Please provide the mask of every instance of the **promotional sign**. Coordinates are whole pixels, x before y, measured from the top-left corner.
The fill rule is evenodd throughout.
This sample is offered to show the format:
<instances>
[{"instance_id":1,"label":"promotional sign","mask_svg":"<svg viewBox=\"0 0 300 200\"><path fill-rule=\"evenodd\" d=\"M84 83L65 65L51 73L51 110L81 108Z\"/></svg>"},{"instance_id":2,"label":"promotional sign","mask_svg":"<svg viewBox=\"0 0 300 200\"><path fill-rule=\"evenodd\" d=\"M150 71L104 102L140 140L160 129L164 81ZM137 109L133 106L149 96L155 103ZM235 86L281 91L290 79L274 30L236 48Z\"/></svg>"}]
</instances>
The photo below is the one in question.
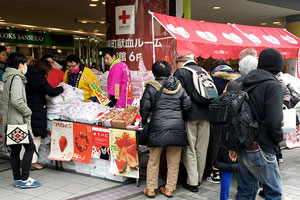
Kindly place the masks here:
<instances>
[{"instance_id":1,"label":"promotional sign","mask_svg":"<svg viewBox=\"0 0 300 200\"><path fill-rule=\"evenodd\" d=\"M73 144L73 123L67 122L55 121L55 119L52 123L51 144L50 154L47 159L54 160L65 161L69 161L72 159L74 147Z\"/></svg>"},{"instance_id":2,"label":"promotional sign","mask_svg":"<svg viewBox=\"0 0 300 200\"><path fill-rule=\"evenodd\" d=\"M109 152L110 154L109 147L109 128L105 128L96 126L92 126L92 153L91 157L100 159L109 160Z\"/></svg>"},{"instance_id":3,"label":"promotional sign","mask_svg":"<svg viewBox=\"0 0 300 200\"><path fill-rule=\"evenodd\" d=\"M90 125L83 124L73 123L73 137L74 149L74 153L72 159L72 160L88 164L90 163L91 156L92 150L92 130Z\"/></svg>"},{"instance_id":4,"label":"promotional sign","mask_svg":"<svg viewBox=\"0 0 300 200\"><path fill-rule=\"evenodd\" d=\"M130 100L132 99L133 85L134 84L127 84L127 99L131 99Z\"/></svg>"},{"instance_id":5,"label":"promotional sign","mask_svg":"<svg viewBox=\"0 0 300 200\"><path fill-rule=\"evenodd\" d=\"M140 101L142 97L143 96L135 96L133 101L131 105L135 107L140 107Z\"/></svg>"},{"instance_id":6,"label":"promotional sign","mask_svg":"<svg viewBox=\"0 0 300 200\"><path fill-rule=\"evenodd\" d=\"M95 82L91 82L93 83L90 83L90 87L100 103L101 104L105 106L109 103L109 100L102 90L102 89L99 88Z\"/></svg>"},{"instance_id":7,"label":"promotional sign","mask_svg":"<svg viewBox=\"0 0 300 200\"><path fill-rule=\"evenodd\" d=\"M135 6L133 5L128 5L126 6L119 6L115 7L115 17L116 31L116 35L127 34L134 34L135 32L135 17L134 10Z\"/></svg>"},{"instance_id":8,"label":"promotional sign","mask_svg":"<svg viewBox=\"0 0 300 200\"><path fill-rule=\"evenodd\" d=\"M139 178L138 155L137 150L136 135L135 131L131 131L118 129L110 129L110 144L111 158L111 162L109 172L113 174L118 175L134 178Z\"/></svg>"},{"instance_id":9,"label":"promotional sign","mask_svg":"<svg viewBox=\"0 0 300 200\"><path fill-rule=\"evenodd\" d=\"M158 40L157 39L153 45L152 39L152 17L148 12L149 10L153 12L165 14L169 14L169 1L153 0L120 0L116 1L106 1L106 17L107 29L106 33L107 43L107 47L115 48L117 52L117 57L128 65L130 70L138 70L140 59L143 57L146 68L150 70L153 63L153 46L155 44L156 61L164 59L164 55L169 54L174 62L176 57L176 52L175 48L176 42L174 39ZM154 26L155 30L155 38L167 38L167 33L156 21Z\"/></svg>"},{"instance_id":10,"label":"promotional sign","mask_svg":"<svg viewBox=\"0 0 300 200\"><path fill-rule=\"evenodd\" d=\"M296 128L297 130L293 132L287 132L286 135L287 133L286 138L286 143L287 147L291 149L292 148L300 147L300 129L299 124Z\"/></svg>"}]
</instances>

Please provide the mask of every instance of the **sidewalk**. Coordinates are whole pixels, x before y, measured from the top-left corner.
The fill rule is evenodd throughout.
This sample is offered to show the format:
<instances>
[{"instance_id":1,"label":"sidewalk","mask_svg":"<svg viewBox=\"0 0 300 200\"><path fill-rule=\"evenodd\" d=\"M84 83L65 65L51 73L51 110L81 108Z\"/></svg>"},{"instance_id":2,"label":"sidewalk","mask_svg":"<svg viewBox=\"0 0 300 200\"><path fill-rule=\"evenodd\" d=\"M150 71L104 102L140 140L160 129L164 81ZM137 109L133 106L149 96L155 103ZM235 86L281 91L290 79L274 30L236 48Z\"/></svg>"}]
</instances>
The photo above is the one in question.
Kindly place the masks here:
<instances>
[{"instance_id":1,"label":"sidewalk","mask_svg":"<svg viewBox=\"0 0 300 200\"><path fill-rule=\"evenodd\" d=\"M124 199L122 200L129 199L135 200L148 199L141 193L145 185L145 181L142 182L140 187L136 187L134 181L129 181L124 183L120 183L103 179L61 171L46 168L46 169L31 172L31 177L41 182L43 184L39 188L31 189L17 189L12 186L12 173L9 167L9 163L4 160L0 160L0 199L11 200L19 199L24 200L41 200L82 199L90 200L97 199ZM299 200L300 198L299 182L300 178L300 156L299 158L300 148L296 149L290 150L283 150L284 163L282 163L280 167L285 200ZM215 184L204 181L199 188L199 192L195 193L189 192L181 186L178 186L173 199L190 199L215 200L219 199L219 184ZM230 193L230 198L233 199L236 193L236 181L234 177L232 183ZM158 192L156 199L168 199ZM263 198L257 197L258 200L264 199Z\"/></svg>"}]
</instances>

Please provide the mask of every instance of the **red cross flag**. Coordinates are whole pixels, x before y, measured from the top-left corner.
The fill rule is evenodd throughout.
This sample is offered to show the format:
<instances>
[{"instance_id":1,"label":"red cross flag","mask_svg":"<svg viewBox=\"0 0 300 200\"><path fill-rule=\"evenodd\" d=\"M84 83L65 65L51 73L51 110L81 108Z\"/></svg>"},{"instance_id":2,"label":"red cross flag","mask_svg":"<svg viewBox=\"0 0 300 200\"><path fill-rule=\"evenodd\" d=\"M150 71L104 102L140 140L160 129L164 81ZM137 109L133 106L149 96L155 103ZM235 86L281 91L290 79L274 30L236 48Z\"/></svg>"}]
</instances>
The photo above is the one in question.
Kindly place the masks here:
<instances>
[{"instance_id":1,"label":"red cross flag","mask_svg":"<svg viewBox=\"0 0 300 200\"><path fill-rule=\"evenodd\" d=\"M116 35L129 34L135 34L135 18L134 9L134 5L128 5L126 6L119 6L115 7L115 11L116 31Z\"/></svg>"}]
</instances>

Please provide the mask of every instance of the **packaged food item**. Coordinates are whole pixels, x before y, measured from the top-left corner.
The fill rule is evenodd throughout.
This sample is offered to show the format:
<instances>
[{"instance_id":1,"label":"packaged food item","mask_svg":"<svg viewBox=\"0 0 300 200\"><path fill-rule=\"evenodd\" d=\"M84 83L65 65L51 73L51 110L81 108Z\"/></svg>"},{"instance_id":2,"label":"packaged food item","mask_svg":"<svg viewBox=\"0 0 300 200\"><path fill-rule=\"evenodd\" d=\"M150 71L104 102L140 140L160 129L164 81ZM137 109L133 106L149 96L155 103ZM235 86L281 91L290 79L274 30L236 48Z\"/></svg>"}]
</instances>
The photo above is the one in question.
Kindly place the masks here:
<instances>
[{"instance_id":1,"label":"packaged food item","mask_svg":"<svg viewBox=\"0 0 300 200\"><path fill-rule=\"evenodd\" d=\"M112 127L119 128L125 128L130 125L134 123L137 115L138 115L137 108L135 107L130 106L129 108L122 111L118 116L114 118L111 122Z\"/></svg>"},{"instance_id":2,"label":"packaged food item","mask_svg":"<svg viewBox=\"0 0 300 200\"><path fill-rule=\"evenodd\" d=\"M120 114L121 110L113 109L115 110L112 110L105 112L99 117L98 124L101 124L101 126L106 127L111 127L111 121Z\"/></svg>"}]
</instances>

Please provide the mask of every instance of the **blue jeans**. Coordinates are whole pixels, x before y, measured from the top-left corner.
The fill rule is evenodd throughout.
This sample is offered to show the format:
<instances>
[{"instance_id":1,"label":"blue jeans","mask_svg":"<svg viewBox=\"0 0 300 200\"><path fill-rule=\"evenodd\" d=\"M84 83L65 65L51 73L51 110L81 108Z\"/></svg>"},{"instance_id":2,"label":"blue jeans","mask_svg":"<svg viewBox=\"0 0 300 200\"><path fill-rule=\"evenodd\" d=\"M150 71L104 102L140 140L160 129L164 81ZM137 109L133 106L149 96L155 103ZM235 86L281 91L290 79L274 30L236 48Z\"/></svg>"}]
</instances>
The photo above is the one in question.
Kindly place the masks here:
<instances>
[{"instance_id":1,"label":"blue jeans","mask_svg":"<svg viewBox=\"0 0 300 200\"><path fill-rule=\"evenodd\" d=\"M229 192L231 183L232 173L231 171L224 171L222 172L221 181L221 187L220 200L227 200L229 196Z\"/></svg>"},{"instance_id":2,"label":"blue jeans","mask_svg":"<svg viewBox=\"0 0 300 200\"><path fill-rule=\"evenodd\" d=\"M244 151L238 152L238 167L237 174L238 186L237 191L236 200L255 200L256 196L259 186L258 181L263 185L266 200L283 200L281 181L278 164L276 159L276 155L270 154L259 149L254 151Z\"/></svg>"}]
</instances>

